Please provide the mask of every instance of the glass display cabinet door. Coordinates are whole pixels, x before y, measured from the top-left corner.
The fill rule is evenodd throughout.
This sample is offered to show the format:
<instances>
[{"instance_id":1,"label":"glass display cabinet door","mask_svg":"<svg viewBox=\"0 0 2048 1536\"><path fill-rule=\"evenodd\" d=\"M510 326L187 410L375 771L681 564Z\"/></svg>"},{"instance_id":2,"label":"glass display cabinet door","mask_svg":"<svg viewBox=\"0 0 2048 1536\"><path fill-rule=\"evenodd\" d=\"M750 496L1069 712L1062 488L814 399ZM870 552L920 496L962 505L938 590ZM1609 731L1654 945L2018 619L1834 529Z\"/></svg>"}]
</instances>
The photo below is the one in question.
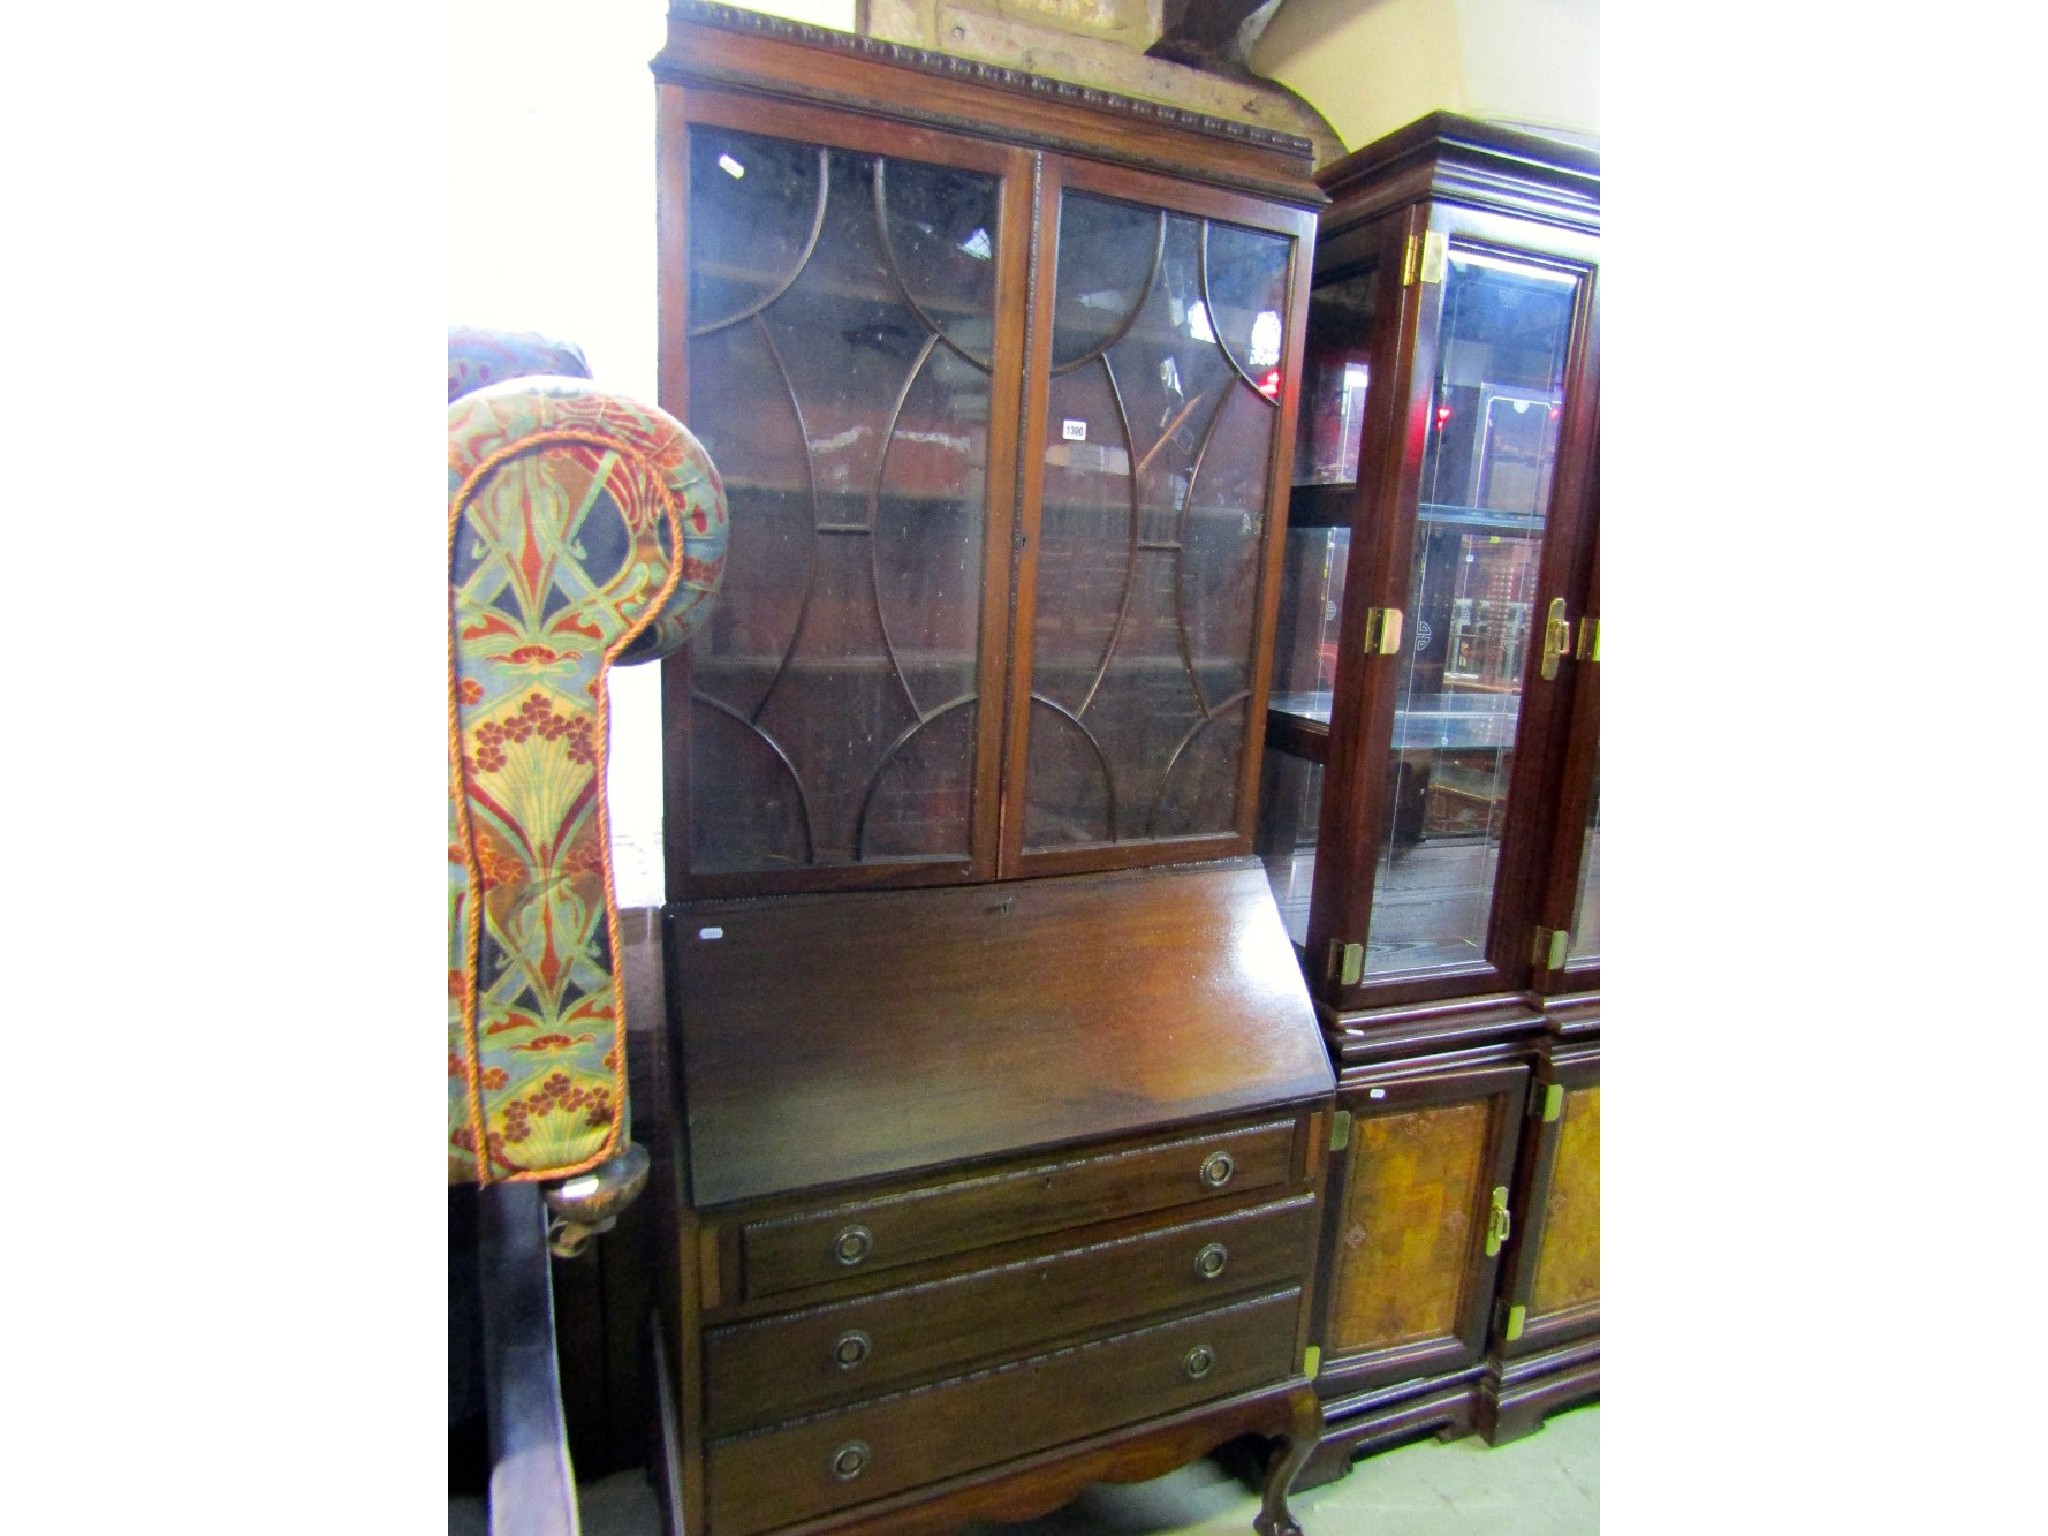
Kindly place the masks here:
<instances>
[{"instance_id":1,"label":"glass display cabinet door","mask_svg":"<svg viewBox=\"0 0 2048 1536\"><path fill-rule=\"evenodd\" d=\"M1599 986L1600 929L1599 682L1599 566L1595 552L1584 611L1574 631L1573 696L1554 847L1544 893L1537 935L1537 985L1545 992L1592 990Z\"/></svg>"},{"instance_id":2,"label":"glass display cabinet door","mask_svg":"<svg viewBox=\"0 0 2048 1536\"><path fill-rule=\"evenodd\" d=\"M1187 858L1249 851L1252 729L1265 678L1259 619L1275 501L1283 487L1281 412L1296 254L1312 216L1228 196L1193 210L1145 201L1146 179L1071 165L1059 168L1056 259L1039 280L1047 377L1040 441L1026 456L1039 496L1026 499L1020 651L1029 671L1010 774L1022 795L1014 833L1019 867L1026 871L1157 860L1165 843Z\"/></svg>"},{"instance_id":3,"label":"glass display cabinet door","mask_svg":"<svg viewBox=\"0 0 2048 1536\"><path fill-rule=\"evenodd\" d=\"M1548 833L1562 718L1554 684L1576 631L1565 594L1584 545L1584 473L1593 399L1574 405L1579 381L1592 378L1593 244L1560 236L1566 256L1518 249L1507 238L1525 227L1496 217L1439 209L1425 241L1420 219L1387 219L1377 229L1402 231L1401 340L1367 360L1366 432L1351 509L1350 613L1335 681L1335 734L1324 750L1336 800L1318 818L1319 864L1305 937L1312 975L1345 1007L1372 996L1389 1003L1525 983L1537 897L1534 869ZM1297 489L1293 507L1314 511L1320 490ZM1326 436L1342 445L1342 403ZM1327 456L1313 454L1305 466L1312 479ZM1269 729L1269 741L1285 746L1286 729Z\"/></svg>"},{"instance_id":4,"label":"glass display cabinet door","mask_svg":"<svg viewBox=\"0 0 2048 1536\"><path fill-rule=\"evenodd\" d=\"M1352 557L1352 523L1362 469L1368 476L1383 453L1380 432L1366 432L1366 409L1376 345L1384 349L1382 262L1371 254L1344 253L1341 267L1317 276L1309 298L1300 405L1276 624L1259 807L1258 846L1288 933L1298 948L1307 944L1347 575Z\"/></svg>"},{"instance_id":5,"label":"glass display cabinet door","mask_svg":"<svg viewBox=\"0 0 2048 1536\"><path fill-rule=\"evenodd\" d=\"M989 474L1013 454L1021 330L999 319L1022 282L1028 187L1015 152L958 142L958 165L892 154L893 134L809 113L833 140L808 143L697 121L688 135L686 421L720 467L732 511L724 590L669 688L673 716L687 687L687 788L671 785L668 818L672 894L990 877L993 872L1000 719L1000 637L1008 603L1009 474ZM947 141L920 133L920 153Z\"/></svg>"}]
</instances>

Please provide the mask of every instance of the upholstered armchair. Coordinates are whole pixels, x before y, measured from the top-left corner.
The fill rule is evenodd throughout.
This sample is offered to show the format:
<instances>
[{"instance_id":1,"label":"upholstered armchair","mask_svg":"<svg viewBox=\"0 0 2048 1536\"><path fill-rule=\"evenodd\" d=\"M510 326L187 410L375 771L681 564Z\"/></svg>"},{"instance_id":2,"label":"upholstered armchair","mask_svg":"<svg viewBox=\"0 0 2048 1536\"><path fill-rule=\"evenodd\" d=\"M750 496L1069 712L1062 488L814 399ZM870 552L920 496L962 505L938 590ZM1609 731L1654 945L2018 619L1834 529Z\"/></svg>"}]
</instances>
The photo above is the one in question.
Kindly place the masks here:
<instances>
[{"instance_id":1,"label":"upholstered armchair","mask_svg":"<svg viewBox=\"0 0 2048 1536\"><path fill-rule=\"evenodd\" d=\"M624 978L606 799L608 670L615 664L652 659L682 645L704 616L722 572L726 533L724 488L699 444L670 416L595 386L577 348L536 336L451 330L449 360L448 937L448 1175L451 1186L478 1186L484 1199L451 1205L451 1426L476 1406L467 1361L480 1352L489 1403L494 1528L501 1502L527 1510L572 1503L553 1354L553 1306L543 1242L564 1258L610 1226L647 1177L647 1155L629 1141ZM474 1212L476 1277L471 1280L457 1210ZM480 1289L480 1318L464 1318Z\"/></svg>"}]
</instances>

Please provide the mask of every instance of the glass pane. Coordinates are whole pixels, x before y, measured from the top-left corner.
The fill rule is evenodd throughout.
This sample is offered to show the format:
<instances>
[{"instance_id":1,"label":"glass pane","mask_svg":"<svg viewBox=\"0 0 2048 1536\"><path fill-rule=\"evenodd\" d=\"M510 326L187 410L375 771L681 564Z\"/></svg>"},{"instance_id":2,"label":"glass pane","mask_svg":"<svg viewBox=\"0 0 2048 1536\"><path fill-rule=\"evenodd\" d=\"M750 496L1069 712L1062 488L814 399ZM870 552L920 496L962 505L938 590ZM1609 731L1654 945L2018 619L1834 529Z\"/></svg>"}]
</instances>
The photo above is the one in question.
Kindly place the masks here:
<instances>
[{"instance_id":1,"label":"glass pane","mask_svg":"<svg viewBox=\"0 0 2048 1536\"><path fill-rule=\"evenodd\" d=\"M1072 193L1063 198L1037 586L1024 839L1027 850L1230 831L1236 825L1267 477L1277 430L1276 394L1289 252L1287 239Z\"/></svg>"},{"instance_id":2,"label":"glass pane","mask_svg":"<svg viewBox=\"0 0 2048 1536\"><path fill-rule=\"evenodd\" d=\"M893 857L966 858L971 825L998 183L990 176L700 127L692 132L690 424L720 467L733 513L724 591L693 647L692 854L697 871L747 871Z\"/></svg>"},{"instance_id":3,"label":"glass pane","mask_svg":"<svg viewBox=\"0 0 2048 1536\"><path fill-rule=\"evenodd\" d=\"M1582 853L1578 882L1578 896L1569 932L1568 959L1575 961L1596 961L1600 953L1600 836L1598 775L1596 770L1592 793L1592 802Z\"/></svg>"},{"instance_id":4,"label":"glass pane","mask_svg":"<svg viewBox=\"0 0 2048 1536\"><path fill-rule=\"evenodd\" d=\"M1268 749L1263 758L1257 845L1288 934L1297 947L1306 946L1324 770L1322 765L1290 753Z\"/></svg>"},{"instance_id":5,"label":"glass pane","mask_svg":"<svg viewBox=\"0 0 2048 1536\"><path fill-rule=\"evenodd\" d=\"M1482 961L1501 846L1523 678L1535 622L1536 588L1577 276L1454 247L1443 289L1437 372L1427 430L1409 590L1409 635L1404 644L1366 962L1367 973L1407 972Z\"/></svg>"},{"instance_id":6,"label":"glass pane","mask_svg":"<svg viewBox=\"0 0 2048 1536\"><path fill-rule=\"evenodd\" d=\"M1376 267L1319 283L1311 292L1304 352L1301 416L1297 436L1293 482L1298 485L1349 484L1358 481L1369 359L1378 286Z\"/></svg>"},{"instance_id":7,"label":"glass pane","mask_svg":"<svg viewBox=\"0 0 2048 1536\"><path fill-rule=\"evenodd\" d=\"M1290 528L1286 536L1269 708L1327 725L1330 720L1340 621L1351 534L1350 528Z\"/></svg>"}]
</instances>

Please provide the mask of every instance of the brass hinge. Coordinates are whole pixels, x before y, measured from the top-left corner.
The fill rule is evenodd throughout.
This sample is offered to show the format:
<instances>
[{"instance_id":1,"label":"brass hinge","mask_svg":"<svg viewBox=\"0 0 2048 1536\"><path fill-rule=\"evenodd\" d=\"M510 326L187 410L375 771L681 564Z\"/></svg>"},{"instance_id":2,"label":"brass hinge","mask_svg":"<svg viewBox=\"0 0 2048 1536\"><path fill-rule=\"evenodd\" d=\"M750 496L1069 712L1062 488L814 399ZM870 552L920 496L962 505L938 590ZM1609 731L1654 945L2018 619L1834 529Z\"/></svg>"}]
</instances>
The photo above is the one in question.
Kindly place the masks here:
<instances>
[{"instance_id":1,"label":"brass hinge","mask_svg":"<svg viewBox=\"0 0 2048 1536\"><path fill-rule=\"evenodd\" d=\"M1485 1255L1490 1258L1496 1256L1511 1234L1511 1216L1507 1205L1509 1190L1505 1185L1493 1188L1486 1230Z\"/></svg>"},{"instance_id":2,"label":"brass hinge","mask_svg":"<svg viewBox=\"0 0 2048 1536\"><path fill-rule=\"evenodd\" d=\"M1600 659L1600 620L1593 616L1582 617L1576 660L1598 663Z\"/></svg>"},{"instance_id":3,"label":"brass hinge","mask_svg":"<svg viewBox=\"0 0 2048 1536\"><path fill-rule=\"evenodd\" d=\"M1395 607L1367 607L1363 650L1366 655L1392 654L1397 651L1402 637L1403 611Z\"/></svg>"},{"instance_id":4,"label":"brass hinge","mask_svg":"<svg viewBox=\"0 0 2048 1536\"><path fill-rule=\"evenodd\" d=\"M1338 980L1345 986L1356 985L1362 973L1363 945L1359 943L1347 943L1334 939L1330 941L1326 967L1326 977Z\"/></svg>"},{"instance_id":5,"label":"brass hinge","mask_svg":"<svg viewBox=\"0 0 2048 1536\"><path fill-rule=\"evenodd\" d=\"M1418 283L1441 283L1444 277L1448 259L1448 236L1440 232L1430 232L1423 235L1409 235L1404 254L1402 286L1407 287Z\"/></svg>"},{"instance_id":6,"label":"brass hinge","mask_svg":"<svg viewBox=\"0 0 2048 1536\"><path fill-rule=\"evenodd\" d=\"M1532 961L1538 968L1553 971L1561 970L1567 957L1570 936L1568 930L1537 927L1534 932L1532 947Z\"/></svg>"},{"instance_id":7,"label":"brass hinge","mask_svg":"<svg viewBox=\"0 0 2048 1536\"><path fill-rule=\"evenodd\" d=\"M1352 1127L1352 1114L1346 1110L1337 1110L1334 1115L1328 1149L1332 1152L1337 1152L1347 1149L1350 1140Z\"/></svg>"},{"instance_id":8,"label":"brass hinge","mask_svg":"<svg viewBox=\"0 0 2048 1536\"><path fill-rule=\"evenodd\" d=\"M1505 1341L1512 1342L1520 1338L1524 1330L1527 1310L1525 1305L1518 1304L1507 1307L1503 1335Z\"/></svg>"},{"instance_id":9,"label":"brass hinge","mask_svg":"<svg viewBox=\"0 0 2048 1536\"><path fill-rule=\"evenodd\" d=\"M1559 1083L1546 1084L1543 1096L1538 1106L1541 1123L1554 1123L1561 1118L1565 1094L1564 1086Z\"/></svg>"},{"instance_id":10,"label":"brass hinge","mask_svg":"<svg viewBox=\"0 0 2048 1536\"><path fill-rule=\"evenodd\" d=\"M1311 1344L1304 1348L1302 1374L1312 1380L1319 1374L1321 1352L1319 1346Z\"/></svg>"}]
</instances>

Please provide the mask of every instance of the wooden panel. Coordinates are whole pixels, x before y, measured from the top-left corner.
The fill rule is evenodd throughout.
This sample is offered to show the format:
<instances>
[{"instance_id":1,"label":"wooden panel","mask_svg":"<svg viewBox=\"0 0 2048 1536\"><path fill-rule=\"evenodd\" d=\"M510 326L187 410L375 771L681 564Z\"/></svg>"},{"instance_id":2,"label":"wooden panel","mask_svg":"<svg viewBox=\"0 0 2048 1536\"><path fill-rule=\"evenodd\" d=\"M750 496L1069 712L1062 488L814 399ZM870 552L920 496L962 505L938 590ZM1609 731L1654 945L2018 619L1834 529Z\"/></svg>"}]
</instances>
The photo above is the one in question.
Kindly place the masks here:
<instances>
[{"instance_id":1,"label":"wooden panel","mask_svg":"<svg viewBox=\"0 0 2048 1536\"><path fill-rule=\"evenodd\" d=\"M1474 1222L1483 1202L1482 1179L1488 1134L1488 1104L1479 1101L1361 1119L1355 1126L1332 1300L1332 1348L1349 1352L1448 1336L1458 1327L1464 1284L1477 1239Z\"/></svg>"},{"instance_id":2,"label":"wooden panel","mask_svg":"<svg viewBox=\"0 0 2048 1536\"><path fill-rule=\"evenodd\" d=\"M1558 1144L1530 1304L1531 1313L1542 1314L1596 1300L1599 1294L1599 1088L1598 1084L1566 1093Z\"/></svg>"},{"instance_id":3,"label":"wooden panel","mask_svg":"<svg viewBox=\"0 0 2048 1536\"><path fill-rule=\"evenodd\" d=\"M1283 1185L1290 1176L1296 1123L1290 1120L1244 1130L1179 1139L1164 1145L1025 1168L786 1218L750 1223L744 1229L746 1292L754 1298L1033 1236L1088 1222L1105 1221ZM859 1251L841 1253L842 1238Z\"/></svg>"},{"instance_id":4,"label":"wooden panel","mask_svg":"<svg viewBox=\"0 0 2048 1536\"><path fill-rule=\"evenodd\" d=\"M1299 1280L1306 1266L1314 1199L1302 1196L1272 1205L865 1298L710 1331L705 1337L709 1432L722 1434L867 1396L976 1361L1045 1346L1150 1315L1197 1306Z\"/></svg>"},{"instance_id":5,"label":"wooden panel","mask_svg":"<svg viewBox=\"0 0 2048 1536\"><path fill-rule=\"evenodd\" d=\"M680 1025L692 1195L698 1208L1193 1123L1328 1096L1335 1087L1320 1031L1261 866L1251 858L1226 864L1019 882L1000 887L869 893L695 904L677 908L671 968L673 1011Z\"/></svg>"},{"instance_id":6,"label":"wooden panel","mask_svg":"<svg viewBox=\"0 0 2048 1536\"><path fill-rule=\"evenodd\" d=\"M1294 1367L1294 1334L1301 1291L1290 1291L981 1372L770 1431L709 1444L710 1528L719 1536L740 1536L851 1506L1128 1423L1287 1377ZM1209 1365L1198 1378L1188 1375L1189 1355L1198 1348L1209 1350ZM861 1447L858 1470L847 1476L855 1445Z\"/></svg>"}]
</instances>

